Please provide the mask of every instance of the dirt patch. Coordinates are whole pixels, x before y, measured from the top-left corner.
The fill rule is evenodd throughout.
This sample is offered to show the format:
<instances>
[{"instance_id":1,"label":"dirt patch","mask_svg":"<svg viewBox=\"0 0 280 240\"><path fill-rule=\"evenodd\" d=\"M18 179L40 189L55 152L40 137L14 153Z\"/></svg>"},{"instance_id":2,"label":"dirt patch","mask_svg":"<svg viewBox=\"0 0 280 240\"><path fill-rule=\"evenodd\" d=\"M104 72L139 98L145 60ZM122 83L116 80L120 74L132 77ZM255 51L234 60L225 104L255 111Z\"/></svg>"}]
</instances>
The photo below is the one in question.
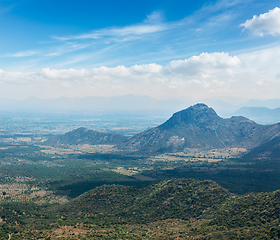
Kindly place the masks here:
<instances>
[{"instance_id":1,"label":"dirt patch","mask_svg":"<svg viewBox=\"0 0 280 240\"><path fill-rule=\"evenodd\" d=\"M77 228L79 227L69 226L61 226L61 227L53 231L51 235L51 239L69 238L71 238L70 239L75 237L79 239L79 237L85 236L87 233L87 231L83 229Z\"/></svg>"}]
</instances>

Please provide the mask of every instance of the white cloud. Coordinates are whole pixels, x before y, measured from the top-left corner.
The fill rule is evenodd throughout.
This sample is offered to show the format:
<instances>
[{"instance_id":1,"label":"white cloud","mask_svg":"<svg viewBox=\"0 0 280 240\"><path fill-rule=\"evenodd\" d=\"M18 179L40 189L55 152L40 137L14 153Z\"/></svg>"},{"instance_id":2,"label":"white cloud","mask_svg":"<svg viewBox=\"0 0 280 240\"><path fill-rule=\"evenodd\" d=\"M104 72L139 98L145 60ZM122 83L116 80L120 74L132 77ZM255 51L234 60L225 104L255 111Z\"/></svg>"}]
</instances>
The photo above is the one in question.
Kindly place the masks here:
<instances>
[{"instance_id":1,"label":"white cloud","mask_svg":"<svg viewBox=\"0 0 280 240\"><path fill-rule=\"evenodd\" d=\"M274 48L257 51L236 56L232 56L223 52L205 53L182 60L175 60L170 62L166 67L155 63L138 65L127 67L122 65L115 67L108 67L104 66L91 69L56 69L44 68L38 71L29 73L0 71L1 93L1 97L26 98L32 95L45 98L70 97L101 96L109 96L130 94L141 95L147 95L152 97L164 99L169 98L189 98L198 99L210 97L229 96L248 98L275 98L279 97L280 82L279 77L280 71L278 65L280 58L280 46Z\"/></svg>"},{"instance_id":2,"label":"white cloud","mask_svg":"<svg viewBox=\"0 0 280 240\"><path fill-rule=\"evenodd\" d=\"M160 73L163 72L164 68L164 67L158 64L152 63L150 64L135 65L129 68L134 72L139 74L144 73L142 74L148 73L152 73L152 74L156 73Z\"/></svg>"},{"instance_id":3,"label":"white cloud","mask_svg":"<svg viewBox=\"0 0 280 240\"><path fill-rule=\"evenodd\" d=\"M269 12L262 14L258 16L254 15L252 19L248 20L244 23L239 26L241 26L249 30L254 34L257 35L262 36L265 34L275 35L279 35L280 33L280 8L276 7L272 10L269 10Z\"/></svg>"},{"instance_id":4,"label":"white cloud","mask_svg":"<svg viewBox=\"0 0 280 240\"><path fill-rule=\"evenodd\" d=\"M162 17L160 13L159 12L155 12L150 15L147 16L147 20L146 18L143 23L139 24L131 25L129 26L119 27L103 28L105 29L96 30L90 33L82 34L74 36L62 37L55 36L53 38L64 41L71 40L95 39L96 39L104 37L120 37L139 36L163 31L169 29L168 25L162 22Z\"/></svg>"},{"instance_id":5,"label":"white cloud","mask_svg":"<svg viewBox=\"0 0 280 240\"><path fill-rule=\"evenodd\" d=\"M47 53L45 53L45 56L60 56L66 53L68 53L84 49L91 45L87 44L79 44L75 43L71 42L73 43L67 43L62 46L57 47L52 49Z\"/></svg>"},{"instance_id":6,"label":"white cloud","mask_svg":"<svg viewBox=\"0 0 280 240\"><path fill-rule=\"evenodd\" d=\"M170 64L170 68L174 70L178 69L182 69L183 71L188 72L188 73L193 71L195 72L204 71L207 67L207 69L226 68L235 67L241 64L241 62L237 56L231 56L230 57L228 53L220 52L217 52L213 53L203 53L198 56L193 56L188 59L182 60L172 61Z\"/></svg>"},{"instance_id":7,"label":"white cloud","mask_svg":"<svg viewBox=\"0 0 280 240\"><path fill-rule=\"evenodd\" d=\"M83 69L79 70L71 69L63 69L59 70L46 68L43 68L36 73L36 75L40 76L46 79L61 80L71 80L84 78L88 76L88 70Z\"/></svg>"},{"instance_id":8,"label":"white cloud","mask_svg":"<svg viewBox=\"0 0 280 240\"><path fill-rule=\"evenodd\" d=\"M207 11L214 12L233 7L241 3L248 2L248 0L219 0L215 2L210 2L209 4L205 4L200 11Z\"/></svg>"},{"instance_id":9,"label":"white cloud","mask_svg":"<svg viewBox=\"0 0 280 240\"><path fill-rule=\"evenodd\" d=\"M19 87L18 85L27 85L31 83L38 78L37 74L34 72L25 73L19 72L5 71L1 69L0 70L0 82L6 84L13 84L17 85L15 87ZM5 86L2 86L2 90L4 87Z\"/></svg>"}]
</instances>

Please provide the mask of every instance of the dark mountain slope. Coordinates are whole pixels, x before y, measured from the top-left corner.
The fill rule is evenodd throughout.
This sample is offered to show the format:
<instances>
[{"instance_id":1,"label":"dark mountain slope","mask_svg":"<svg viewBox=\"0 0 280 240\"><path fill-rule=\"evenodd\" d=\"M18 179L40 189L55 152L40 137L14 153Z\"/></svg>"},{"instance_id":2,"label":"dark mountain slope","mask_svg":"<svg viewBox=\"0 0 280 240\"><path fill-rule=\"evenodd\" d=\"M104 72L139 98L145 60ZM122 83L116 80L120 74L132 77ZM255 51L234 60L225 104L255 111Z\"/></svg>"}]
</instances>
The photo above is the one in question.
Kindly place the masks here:
<instances>
[{"instance_id":1,"label":"dark mountain slope","mask_svg":"<svg viewBox=\"0 0 280 240\"><path fill-rule=\"evenodd\" d=\"M229 119L224 119L218 116L213 109L204 104L197 104L174 114L171 118L161 125L136 135L129 140L127 145L129 148L143 150L141 151L161 152L180 151L186 148L213 148L236 147L242 147L251 148L267 141L280 134L280 124L278 124L267 126L260 125L244 117L233 117Z\"/></svg>"},{"instance_id":2,"label":"dark mountain slope","mask_svg":"<svg viewBox=\"0 0 280 240\"><path fill-rule=\"evenodd\" d=\"M62 135L55 136L51 138L44 142L45 145L51 145L49 146L64 144L68 144L72 145L79 144L90 144L94 145L103 144L110 144L114 145L124 141L128 138L120 134L116 134L106 133L90 130L82 127Z\"/></svg>"},{"instance_id":3,"label":"dark mountain slope","mask_svg":"<svg viewBox=\"0 0 280 240\"><path fill-rule=\"evenodd\" d=\"M276 160L280 160L280 136L277 136L271 140L251 150L251 151L242 157L245 159L265 159Z\"/></svg>"}]
</instances>

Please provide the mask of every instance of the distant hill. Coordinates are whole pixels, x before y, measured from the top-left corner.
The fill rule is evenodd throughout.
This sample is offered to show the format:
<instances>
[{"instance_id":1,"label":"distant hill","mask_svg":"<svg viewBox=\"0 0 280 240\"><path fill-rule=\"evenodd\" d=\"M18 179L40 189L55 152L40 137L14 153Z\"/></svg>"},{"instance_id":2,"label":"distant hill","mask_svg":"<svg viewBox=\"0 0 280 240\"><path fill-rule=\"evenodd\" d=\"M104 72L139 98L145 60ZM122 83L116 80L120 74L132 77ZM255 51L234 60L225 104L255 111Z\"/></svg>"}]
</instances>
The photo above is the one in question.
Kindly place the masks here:
<instances>
[{"instance_id":1,"label":"distant hill","mask_svg":"<svg viewBox=\"0 0 280 240\"><path fill-rule=\"evenodd\" d=\"M135 150L147 152L170 152L183 151L189 148L207 148L205 149L232 147L238 147L253 148L272 139L280 134L280 124L268 125L260 125L244 117L237 116L226 119L219 117L214 110L206 105L201 103L192 106L188 108L173 114L173 116L160 126L155 127L131 137L127 137L119 134L103 133L83 128L78 129L62 135L51 138L44 143L49 145L62 144L114 144L128 150Z\"/></svg>"},{"instance_id":2,"label":"distant hill","mask_svg":"<svg viewBox=\"0 0 280 240\"><path fill-rule=\"evenodd\" d=\"M258 123L263 124L272 124L280 122L280 108L271 109L264 107L243 107L233 113L233 115L238 116L243 116L248 118Z\"/></svg>"},{"instance_id":3,"label":"distant hill","mask_svg":"<svg viewBox=\"0 0 280 240\"><path fill-rule=\"evenodd\" d=\"M264 107L272 109L279 108L280 104L280 99L275 99L261 100L255 99L251 99L249 100L245 103L242 105L245 107Z\"/></svg>"},{"instance_id":4,"label":"distant hill","mask_svg":"<svg viewBox=\"0 0 280 240\"><path fill-rule=\"evenodd\" d=\"M204 104L197 104L174 114L171 118L161 125L159 126L133 136L128 142L127 146L133 149L138 149L142 151L161 152L168 152L181 151L187 148L214 148L237 147L242 147L251 148L270 140L276 136L280 135L280 124L270 125L271 126L260 125L244 117L237 116L226 119L219 117L213 109Z\"/></svg>"},{"instance_id":5,"label":"distant hill","mask_svg":"<svg viewBox=\"0 0 280 240\"><path fill-rule=\"evenodd\" d=\"M105 133L87 129L82 127L65 134L55 136L48 139L48 140L44 142L44 145L54 146L67 144L68 145L83 144L100 145L104 144L115 145L123 142L127 140L127 137L124 136L120 134Z\"/></svg>"}]
</instances>

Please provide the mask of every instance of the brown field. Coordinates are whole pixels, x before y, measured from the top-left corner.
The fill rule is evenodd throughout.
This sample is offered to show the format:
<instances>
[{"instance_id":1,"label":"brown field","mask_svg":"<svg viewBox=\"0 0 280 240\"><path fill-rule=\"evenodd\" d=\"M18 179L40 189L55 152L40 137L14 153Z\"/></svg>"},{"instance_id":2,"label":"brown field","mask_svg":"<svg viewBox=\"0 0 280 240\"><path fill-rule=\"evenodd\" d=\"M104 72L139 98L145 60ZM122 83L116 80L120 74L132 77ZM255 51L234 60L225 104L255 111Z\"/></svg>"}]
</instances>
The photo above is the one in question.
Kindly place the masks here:
<instances>
[{"instance_id":1,"label":"brown field","mask_svg":"<svg viewBox=\"0 0 280 240\"><path fill-rule=\"evenodd\" d=\"M104 153L113 152L117 150L114 145L96 145L82 144L80 145L70 145L69 148L74 150L79 151L86 153Z\"/></svg>"},{"instance_id":2,"label":"brown field","mask_svg":"<svg viewBox=\"0 0 280 240\"><path fill-rule=\"evenodd\" d=\"M215 149L204 151L198 150L200 149L186 149L186 152L170 153L163 154L151 157L149 159L153 161L176 161L180 160L191 161L200 161L217 162L222 160L236 157L241 154L246 152L247 150L243 148L227 148L225 149Z\"/></svg>"},{"instance_id":3,"label":"brown field","mask_svg":"<svg viewBox=\"0 0 280 240\"><path fill-rule=\"evenodd\" d=\"M58 155L75 154L90 153L107 153L116 151L116 149L114 145L96 145L83 144L79 145L68 145L62 148L63 147L43 147L46 149L42 149L41 152L46 153L44 154Z\"/></svg>"},{"instance_id":4,"label":"brown field","mask_svg":"<svg viewBox=\"0 0 280 240\"><path fill-rule=\"evenodd\" d=\"M22 183L13 183L9 184L0 184L0 202L21 202L34 201L38 204L47 203L60 203L68 201L65 197L55 196L52 191L47 191L43 189L37 187Z\"/></svg>"},{"instance_id":5,"label":"brown field","mask_svg":"<svg viewBox=\"0 0 280 240\"><path fill-rule=\"evenodd\" d=\"M126 169L122 167L116 167L118 168L111 170L113 171L124 175L131 176L136 174L140 172L136 169L138 168L134 169L136 168L130 169Z\"/></svg>"},{"instance_id":6,"label":"brown field","mask_svg":"<svg viewBox=\"0 0 280 240\"><path fill-rule=\"evenodd\" d=\"M202 224L208 220L191 220L187 221L176 219L168 219L165 220L154 222L147 225L146 224L120 225L108 227L100 227L93 225L89 224L89 225L78 224L74 226L61 226L57 229L50 231L46 230L40 231L36 230L32 232L35 236L39 233L41 236L42 234L47 238L49 238L53 240L58 239L140 239L138 240L155 239L159 240L162 239L197 239L200 237L207 236L207 234L193 236L190 233L191 229L195 228L199 230L202 228Z\"/></svg>"}]
</instances>

